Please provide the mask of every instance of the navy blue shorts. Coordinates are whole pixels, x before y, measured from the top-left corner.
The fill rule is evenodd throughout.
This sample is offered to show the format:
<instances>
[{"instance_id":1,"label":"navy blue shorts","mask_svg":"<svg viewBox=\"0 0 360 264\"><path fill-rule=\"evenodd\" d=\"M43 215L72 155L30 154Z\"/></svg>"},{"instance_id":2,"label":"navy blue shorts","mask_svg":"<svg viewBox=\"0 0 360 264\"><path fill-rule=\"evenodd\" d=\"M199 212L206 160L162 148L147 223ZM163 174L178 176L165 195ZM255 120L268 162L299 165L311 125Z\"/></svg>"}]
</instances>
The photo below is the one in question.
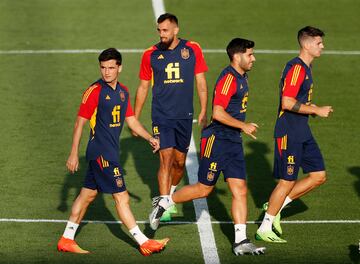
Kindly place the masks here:
<instances>
[{"instance_id":1,"label":"navy blue shorts","mask_svg":"<svg viewBox=\"0 0 360 264\"><path fill-rule=\"evenodd\" d=\"M324 171L325 169L324 161L320 150L314 138L312 138L304 142L297 142L286 136L279 138L275 138L274 161L274 174L275 178L280 179L291 181L297 180L298 176L300 166L305 174L312 172L320 171Z\"/></svg>"},{"instance_id":2,"label":"navy blue shorts","mask_svg":"<svg viewBox=\"0 0 360 264\"><path fill-rule=\"evenodd\" d=\"M156 122L154 121L152 125L153 129L153 136L160 139L160 149L174 148L180 151L187 154L190 143L192 130L192 119L182 119L176 120L168 119L160 122Z\"/></svg>"},{"instance_id":3,"label":"navy blue shorts","mask_svg":"<svg viewBox=\"0 0 360 264\"><path fill-rule=\"evenodd\" d=\"M95 160L89 161L88 168L84 182L83 187L94 190L98 190L99 192L106 193L115 193L122 192L126 190L125 182L123 176L123 171L119 164L111 161L107 161L101 156Z\"/></svg>"},{"instance_id":4,"label":"navy blue shorts","mask_svg":"<svg viewBox=\"0 0 360 264\"><path fill-rule=\"evenodd\" d=\"M201 157L199 166L198 177L198 181L203 184L210 186L215 185L218 179L221 172L223 173L225 182L229 178L236 178L246 180L246 168L245 163L242 142L237 143L227 140L218 139L213 135L209 136L211 137L201 139Z\"/></svg>"}]
</instances>

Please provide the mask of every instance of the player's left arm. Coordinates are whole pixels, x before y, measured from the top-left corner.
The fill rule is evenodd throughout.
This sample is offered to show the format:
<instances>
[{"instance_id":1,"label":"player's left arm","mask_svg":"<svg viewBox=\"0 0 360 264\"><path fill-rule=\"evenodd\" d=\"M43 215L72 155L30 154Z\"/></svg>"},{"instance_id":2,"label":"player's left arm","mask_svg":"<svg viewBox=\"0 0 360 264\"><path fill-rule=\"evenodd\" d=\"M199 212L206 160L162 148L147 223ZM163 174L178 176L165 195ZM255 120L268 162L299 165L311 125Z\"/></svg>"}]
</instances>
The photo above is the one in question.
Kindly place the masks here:
<instances>
[{"instance_id":1,"label":"player's left arm","mask_svg":"<svg viewBox=\"0 0 360 264\"><path fill-rule=\"evenodd\" d=\"M214 105L213 109L213 113L212 115L213 119L218 121L226 125L240 129L246 134L250 136L254 139L257 139L255 135L254 135L257 131L258 125L255 123L246 123L239 120L233 117L228 113L225 110L223 106L219 105Z\"/></svg>"},{"instance_id":2,"label":"player's left arm","mask_svg":"<svg viewBox=\"0 0 360 264\"><path fill-rule=\"evenodd\" d=\"M148 141L151 146L153 147L153 151L154 153L158 151L160 147L159 140L155 138L148 132L134 115L133 115L125 118L125 122L127 123L128 127L138 135Z\"/></svg>"},{"instance_id":3,"label":"player's left arm","mask_svg":"<svg viewBox=\"0 0 360 264\"><path fill-rule=\"evenodd\" d=\"M201 109L198 118L198 123L203 129L207 124L207 105L208 93L207 84L204 71L195 75L197 91L198 93L200 104Z\"/></svg>"},{"instance_id":4,"label":"player's left arm","mask_svg":"<svg viewBox=\"0 0 360 264\"><path fill-rule=\"evenodd\" d=\"M320 107L313 104L308 105L302 103L296 99L300 87L305 79L306 72L303 66L297 64L292 66L292 67L287 74L285 80L283 89L282 94L281 104L282 110L285 110L302 114L307 114L314 115L322 117L328 117L333 110L331 106L324 106Z\"/></svg>"},{"instance_id":5,"label":"player's left arm","mask_svg":"<svg viewBox=\"0 0 360 264\"><path fill-rule=\"evenodd\" d=\"M205 76L205 72L209 70L208 69L202 50L200 46L197 42L191 41L190 41L186 44L189 46L193 49L195 56L195 67L194 71L197 89L198 94L200 102L200 105L201 109L198 118L198 123L203 129L207 124L207 106L208 92L206 80Z\"/></svg>"}]
</instances>

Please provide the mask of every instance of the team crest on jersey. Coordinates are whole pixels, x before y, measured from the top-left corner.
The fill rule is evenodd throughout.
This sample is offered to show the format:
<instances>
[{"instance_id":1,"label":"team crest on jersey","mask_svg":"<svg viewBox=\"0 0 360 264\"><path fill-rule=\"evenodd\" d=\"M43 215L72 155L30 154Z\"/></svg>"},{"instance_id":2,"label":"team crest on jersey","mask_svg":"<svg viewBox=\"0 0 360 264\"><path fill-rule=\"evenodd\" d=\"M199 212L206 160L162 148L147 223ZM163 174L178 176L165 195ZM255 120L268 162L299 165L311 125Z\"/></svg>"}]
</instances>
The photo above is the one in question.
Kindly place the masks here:
<instances>
[{"instance_id":1,"label":"team crest on jersey","mask_svg":"<svg viewBox=\"0 0 360 264\"><path fill-rule=\"evenodd\" d=\"M207 180L209 181L213 181L215 176L214 172L210 171L209 171L207 175Z\"/></svg>"},{"instance_id":2,"label":"team crest on jersey","mask_svg":"<svg viewBox=\"0 0 360 264\"><path fill-rule=\"evenodd\" d=\"M181 56L183 59L187 59L191 56L190 55L189 49L185 48L184 48L182 49L181 50Z\"/></svg>"},{"instance_id":3,"label":"team crest on jersey","mask_svg":"<svg viewBox=\"0 0 360 264\"><path fill-rule=\"evenodd\" d=\"M117 178L116 181L117 187L121 188L122 186L123 188L123 179L121 178Z\"/></svg>"},{"instance_id":4,"label":"team crest on jersey","mask_svg":"<svg viewBox=\"0 0 360 264\"><path fill-rule=\"evenodd\" d=\"M120 93L119 91L121 101L124 102L125 100L125 93L121 91Z\"/></svg>"},{"instance_id":5,"label":"team crest on jersey","mask_svg":"<svg viewBox=\"0 0 360 264\"><path fill-rule=\"evenodd\" d=\"M287 174L289 175L293 175L294 171L294 166L290 165L288 165L287 168Z\"/></svg>"}]
</instances>

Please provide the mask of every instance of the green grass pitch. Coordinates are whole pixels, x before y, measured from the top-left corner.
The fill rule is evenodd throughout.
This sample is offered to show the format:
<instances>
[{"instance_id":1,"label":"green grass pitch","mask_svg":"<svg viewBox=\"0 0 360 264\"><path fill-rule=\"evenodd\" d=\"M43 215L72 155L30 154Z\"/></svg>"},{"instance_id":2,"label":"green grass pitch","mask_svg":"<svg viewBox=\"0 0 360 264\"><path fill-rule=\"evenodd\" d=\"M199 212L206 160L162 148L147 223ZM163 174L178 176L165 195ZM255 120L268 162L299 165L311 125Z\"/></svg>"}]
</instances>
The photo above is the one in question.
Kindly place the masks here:
<instances>
[{"instance_id":1,"label":"green grass pitch","mask_svg":"<svg viewBox=\"0 0 360 264\"><path fill-rule=\"evenodd\" d=\"M73 125L82 93L99 75L96 53L72 54L4 54L9 50L102 49L113 47L124 49L145 49L158 41L151 1L137 0L130 1L42 0L24 1L0 0L0 122L1 126L0 147L0 219L55 219L64 220L68 218L72 202L81 186L86 167L84 156L88 133L85 129L81 146L81 170L73 176L66 172L65 164L70 148ZM360 2L356 0L325 1L321 0L305 1L267 0L261 1L165 0L166 11L175 13L180 21L180 36L199 42L204 49L224 49L231 38L242 37L255 40L257 49L282 50L297 50L296 35L298 29L306 25L313 25L325 30L325 50L360 51ZM311 118L311 127L324 155L328 173L328 183L294 203L283 212L284 220L360 220L360 145L359 90L360 55L325 55L314 61L314 102L320 105L331 104L335 111L329 119ZM204 263L197 227L193 224L162 225L155 234L156 238L170 236L171 240L164 252L147 258L141 256L125 227L113 224L84 224L76 238L81 246L94 252L86 256L57 253L56 244L64 229L65 223L29 223L0 221L0 263ZM284 236L288 241L287 245L260 244L267 247L266 255L257 257L250 256L238 257L232 254L233 226L225 223L212 225L221 263L360 263L358 247L360 237L359 224L283 224ZM260 125L257 141L244 138L249 188L248 201L250 221L261 219L261 204L266 201L275 183L271 175L273 150L272 134L278 103L278 84L282 67L296 54L257 54L255 49L256 62L249 76L250 90L247 119ZM121 162L127 173L126 182L131 195L131 205L137 220L146 220L150 209L150 198L157 193L156 174L159 158L152 154L146 142L132 138L126 126L121 137ZM231 221L230 208L231 196L225 183L220 179L214 192L207 200L213 221ZM138 71L141 53L123 53L123 70L119 80L129 87L133 98L138 84ZM111 196L100 195L90 208L84 219L118 221ZM217 75L229 63L225 53L204 53L209 69L207 76L210 97ZM179 205L180 212L174 220L194 222L195 218L193 203ZM151 128L149 99L140 118L146 127ZM248 236L252 239L256 229L256 224L248 224ZM200 133L199 128L194 124L194 138L198 146ZM150 236L154 236L146 224L139 225ZM195 97L195 108L198 113L198 101ZM182 184L188 184L185 176Z\"/></svg>"}]
</instances>

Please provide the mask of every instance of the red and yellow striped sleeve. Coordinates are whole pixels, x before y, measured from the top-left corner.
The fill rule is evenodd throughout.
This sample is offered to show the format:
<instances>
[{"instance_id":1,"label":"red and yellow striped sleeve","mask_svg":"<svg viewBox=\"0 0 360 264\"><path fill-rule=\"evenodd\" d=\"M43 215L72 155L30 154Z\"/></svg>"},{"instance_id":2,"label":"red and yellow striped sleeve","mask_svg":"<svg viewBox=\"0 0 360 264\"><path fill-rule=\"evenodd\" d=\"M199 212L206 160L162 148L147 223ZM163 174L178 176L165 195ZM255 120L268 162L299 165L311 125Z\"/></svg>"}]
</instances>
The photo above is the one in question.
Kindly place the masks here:
<instances>
[{"instance_id":1,"label":"red and yellow striped sleeve","mask_svg":"<svg viewBox=\"0 0 360 264\"><path fill-rule=\"evenodd\" d=\"M100 91L101 89L101 85L97 83L95 83L95 84L89 87L83 94L82 101L77 115L90 120L94 112L98 105Z\"/></svg>"},{"instance_id":2,"label":"red and yellow striped sleeve","mask_svg":"<svg viewBox=\"0 0 360 264\"><path fill-rule=\"evenodd\" d=\"M287 74L285 79L284 84L282 95L295 98L297 95L299 91L300 87L303 82L305 78L305 70L303 66L299 64L294 64L290 69Z\"/></svg>"},{"instance_id":3,"label":"red and yellow striped sleeve","mask_svg":"<svg viewBox=\"0 0 360 264\"><path fill-rule=\"evenodd\" d=\"M128 88L122 84L121 85L128 93L128 97L127 108L126 112L125 117L129 117L134 115L134 114L131 103L130 98L130 93Z\"/></svg>"},{"instance_id":4,"label":"red and yellow striped sleeve","mask_svg":"<svg viewBox=\"0 0 360 264\"><path fill-rule=\"evenodd\" d=\"M202 50L200 46L197 42L192 41L188 41L186 45L192 48L194 52L195 56L195 65L194 74L196 74L206 72L208 71L208 68L206 64Z\"/></svg>"},{"instance_id":5,"label":"red and yellow striped sleeve","mask_svg":"<svg viewBox=\"0 0 360 264\"><path fill-rule=\"evenodd\" d=\"M228 105L232 95L236 93L236 78L231 74L229 73L225 75L217 82L215 89L215 92L213 102L214 105L219 105L226 109Z\"/></svg>"},{"instance_id":6,"label":"red and yellow striped sleeve","mask_svg":"<svg viewBox=\"0 0 360 264\"><path fill-rule=\"evenodd\" d=\"M152 72L151 61L151 55L156 48L154 46L144 51L141 62L140 67L139 76L140 80L151 80L152 78L153 70Z\"/></svg>"}]
</instances>

